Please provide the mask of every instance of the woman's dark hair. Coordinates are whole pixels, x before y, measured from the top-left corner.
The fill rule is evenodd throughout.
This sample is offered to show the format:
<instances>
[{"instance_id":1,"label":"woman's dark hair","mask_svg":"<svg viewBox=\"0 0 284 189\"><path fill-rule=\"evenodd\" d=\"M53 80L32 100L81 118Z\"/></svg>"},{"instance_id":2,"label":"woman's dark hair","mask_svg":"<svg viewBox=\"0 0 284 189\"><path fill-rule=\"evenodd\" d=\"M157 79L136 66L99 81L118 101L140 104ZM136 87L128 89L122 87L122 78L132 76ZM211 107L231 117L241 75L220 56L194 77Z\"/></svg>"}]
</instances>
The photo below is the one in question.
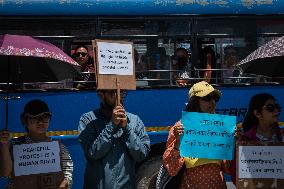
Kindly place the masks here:
<instances>
[{"instance_id":1,"label":"woman's dark hair","mask_svg":"<svg viewBox=\"0 0 284 189\"><path fill-rule=\"evenodd\" d=\"M174 54L173 59L175 59L178 61L177 68L175 69L181 70L185 69L185 68L189 63L189 58L190 58L188 50L182 47L180 47L176 49ZM185 55L180 57L177 54L179 53L177 52L181 52Z\"/></svg>"},{"instance_id":2,"label":"woman's dark hair","mask_svg":"<svg viewBox=\"0 0 284 189\"><path fill-rule=\"evenodd\" d=\"M189 54L188 50L182 47L180 47L175 50L175 55L176 55L178 51L183 51L186 55L190 55Z\"/></svg>"},{"instance_id":3,"label":"woman's dark hair","mask_svg":"<svg viewBox=\"0 0 284 189\"><path fill-rule=\"evenodd\" d=\"M34 99L25 104L24 110L22 113L21 112L20 119L22 123L25 127L26 132L29 132L28 128L26 127L25 122L27 122L27 116L28 114L34 116L35 116L39 114L47 112L50 113L49 107L48 107L47 103L39 99Z\"/></svg>"},{"instance_id":4,"label":"woman's dark hair","mask_svg":"<svg viewBox=\"0 0 284 189\"><path fill-rule=\"evenodd\" d=\"M255 126L259 125L258 124L258 118L254 115L254 111L261 112L261 111L267 100L271 99L275 100L275 98L271 95L267 93L261 93L253 96L250 100L248 110L244 119L242 125L244 132L246 132L248 131Z\"/></svg>"},{"instance_id":5,"label":"woman's dark hair","mask_svg":"<svg viewBox=\"0 0 284 189\"><path fill-rule=\"evenodd\" d=\"M85 48L88 52L88 47L84 45L79 45L75 48L75 52L79 49L81 48Z\"/></svg>"},{"instance_id":6,"label":"woman's dark hair","mask_svg":"<svg viewBox=\"0 0 284 189\"><path fill-rule=\"evenodd\" d=\"M191 112L201 112L200 105L199 103L200 97L194 96L192 96L189 100L184 110L184 111Z\"/></svg>"}]
</instances>

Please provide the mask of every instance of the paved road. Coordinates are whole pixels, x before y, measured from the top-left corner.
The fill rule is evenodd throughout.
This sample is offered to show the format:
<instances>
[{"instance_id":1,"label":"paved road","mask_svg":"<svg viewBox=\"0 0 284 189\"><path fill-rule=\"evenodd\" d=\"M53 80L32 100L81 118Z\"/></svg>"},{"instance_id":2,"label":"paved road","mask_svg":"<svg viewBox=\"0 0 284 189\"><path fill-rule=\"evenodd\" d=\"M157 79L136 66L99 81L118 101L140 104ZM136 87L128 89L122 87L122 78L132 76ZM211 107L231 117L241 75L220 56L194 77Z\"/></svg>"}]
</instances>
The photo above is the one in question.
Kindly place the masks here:
<instances>
[{"instance_id":1,"label":"paved road","mask_svg":"<svg viewBox=\"0 0 284 189\"><path fill-rule=\"evenodd\" d=\"M231 182L226 182L227 188L228 189L236 189L235 185Z\"/></svg>"}]
</instances>

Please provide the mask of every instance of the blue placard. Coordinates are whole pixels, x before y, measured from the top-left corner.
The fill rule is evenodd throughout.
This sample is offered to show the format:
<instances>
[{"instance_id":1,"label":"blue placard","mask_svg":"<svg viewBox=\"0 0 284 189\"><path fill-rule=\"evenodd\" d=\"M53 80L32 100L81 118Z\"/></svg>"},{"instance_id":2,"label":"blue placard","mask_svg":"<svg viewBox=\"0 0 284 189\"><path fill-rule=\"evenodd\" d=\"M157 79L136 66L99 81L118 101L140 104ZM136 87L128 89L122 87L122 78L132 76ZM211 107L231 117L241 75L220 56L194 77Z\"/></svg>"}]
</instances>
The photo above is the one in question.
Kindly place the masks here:
<instances>
[{"instance_id":1,"label":"blue placard","mask_svg":"<svg viewBox=\"0 0 284 189\"><path fill-rule=\"evenodd\" d=\"M180 156L185 157L201 158L214 159L231 160L233 159L234 145L235 141L234 136L236 125L236 116L231 116L216 114L201 113L191 112L182 112L182 122L184 129L184 133L181 138L180 151Z\"/></svg>"}]
</instances>

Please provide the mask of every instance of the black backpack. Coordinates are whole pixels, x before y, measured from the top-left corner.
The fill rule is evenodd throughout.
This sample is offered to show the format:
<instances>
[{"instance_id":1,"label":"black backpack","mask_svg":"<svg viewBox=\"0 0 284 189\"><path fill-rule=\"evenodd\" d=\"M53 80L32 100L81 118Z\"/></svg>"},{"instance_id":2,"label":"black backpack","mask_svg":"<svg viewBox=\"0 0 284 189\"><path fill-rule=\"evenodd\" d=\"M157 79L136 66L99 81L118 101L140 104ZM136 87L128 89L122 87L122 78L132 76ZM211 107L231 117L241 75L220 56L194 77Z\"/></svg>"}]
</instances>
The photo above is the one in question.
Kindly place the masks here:
<instances>
[{"instance_id":1,"label":"black backpack","mask_svg":"<svg viewBox=\"0 0 284 189\"><path fill-rule=\"evenodd\" d=\"M162 164L159 170L159 171L156 182L156 189L168 189L179 188L180 184L181 184L181 180L183 176L183 174L186 168L184 164L181 169L176 176L170 176L167 171L163 164Z\"/></svg>"}]
</instances>

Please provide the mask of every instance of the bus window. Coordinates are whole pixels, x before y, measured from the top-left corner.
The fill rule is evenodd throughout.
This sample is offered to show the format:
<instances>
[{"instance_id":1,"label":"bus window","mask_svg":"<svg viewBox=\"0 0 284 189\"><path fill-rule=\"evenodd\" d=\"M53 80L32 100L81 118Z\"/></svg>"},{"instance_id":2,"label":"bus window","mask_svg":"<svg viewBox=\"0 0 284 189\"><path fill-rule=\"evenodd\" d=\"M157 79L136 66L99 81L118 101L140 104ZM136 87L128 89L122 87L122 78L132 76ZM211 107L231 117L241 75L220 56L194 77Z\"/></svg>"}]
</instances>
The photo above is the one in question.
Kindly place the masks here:
<instances>
[{"instance_id":1,"label":"bus window","mask_svg":"<svg viewBox=\"0 0 284 189\"><path fill-rule=\"evenodd\" d=\"M212 52L214 51L216 65L215 63L211 68L205 66L202 60L203 56L199 59L197 67L201 69L198 71L201 73L205 71L209 68L212 70L211 79L210 81L214 83L235 83L241 80L234 77L239 76L239 71L234 67L238 62L244 58L257 47L256 43L257 39L256 30L256 20L252 19L240 18L226 18L212 17L210 18L203 18L197 19L198 47L199 54L202 54L202 49L204 49L204 46L211 46ZM248 78L242 80L244 82L255 82L255 78L246 77ZM240 25L246 25L246 27L240 27Z\"/></svg>"},{"instance_id":2,"label":"bus window","mask_svg":"<svg viewBox=\"0 0 284 189\"><path fill-rule=\"evenodd\" d=\"M212 68L212 73L217 72L214 74L214 79L210 82L230 84L243 83L255 83L276 81L280 83L282 78L271 78L264 76L258 76L254 74L241 74L240 70L236 69L235 65L253 51L262 45L276 37L282 36L284 23L282 19L277 19L273 20L268 18L258 19L251 17L227 17L229 18L221 17L196 18L197 42L197 48L195 52L200 55L203 48L205 46L211 45L215 51L216 59L216 67ZM199 72L203 71L204 67L201 63L201 59L196 60L198 69ZM244 26L246 27L239 27Z\"/></svg>"},{"instance_id":3,"label":"bus window","mask_svg":"<svg viewBox=\"0 0 284 189\"><path fill-rule=\"evenodd\" d=\"M142 86L168 86L177 84L172 78L178 70L174 70L172 66L172 57L178 45L177 37L184 39L185 35L189 40L190 36L190 21L182 19L178 21L170 18L168 19L162 19L157 18L153 19L106 19L101 21L101 38L106 39L118 39L132 41L137 52L136 73L137 85Z\"/></svg>"},{"instance_id":4,"label":"bus window","mask_svg":"<svg viewBox=\"0 0 284 189\"><path fill-rule=\"evenodd\" d=\"M180 36L187 36L191 34L191 24L189 18L179 18L178 20L171 17L166 18L152 18L147 19L143 18L111 19L103 19L100 21L101 25L101 30L100 35L103 37L132 37L136 38L147 37L164 36L162 37L171 36L175 37Z\"/></svg>"},{"instance_id":5,"label":"bus window","mask_svg":"<svg viewBox=\"0 0 284 189\"><path fill-rule=\"evenodd\" d=\"M283 35L283 31L284 23L282 18L275 17L237 16L232 17L224 16L178 16L170 16L166 17L94 17L90 18L82 17L67 18L45 17L33 17L26 19L15 18L11 19L7 18L0 23L0 34L6 33L24 35L30 35L51 42L69 54L72 50L74 44L82 43L91 45L91 40L98 38L98 39L121 40L132 41L137 52L136 71L137 86L177 86L177 79L183 79L187 81L187 84L192 84L202 79L206 79L212 83L221 84L236 84L239 82L251 83L258 82L255 75L242 74L240 80L240 71L234 72L236 62L240 61L257 48L273 38ZM188 61L190 72L176 66L177 57L175 53L178 48L185 48L188 52L189 59ZM213 64L209 67L207 62L210 58L204 58L204 50L209 49L209 46L215 58L211 55ZM262 81L281 81L281 78L268 78ZM247 27L239 27L244 25Z\"/></svg>"}]
</instances>

